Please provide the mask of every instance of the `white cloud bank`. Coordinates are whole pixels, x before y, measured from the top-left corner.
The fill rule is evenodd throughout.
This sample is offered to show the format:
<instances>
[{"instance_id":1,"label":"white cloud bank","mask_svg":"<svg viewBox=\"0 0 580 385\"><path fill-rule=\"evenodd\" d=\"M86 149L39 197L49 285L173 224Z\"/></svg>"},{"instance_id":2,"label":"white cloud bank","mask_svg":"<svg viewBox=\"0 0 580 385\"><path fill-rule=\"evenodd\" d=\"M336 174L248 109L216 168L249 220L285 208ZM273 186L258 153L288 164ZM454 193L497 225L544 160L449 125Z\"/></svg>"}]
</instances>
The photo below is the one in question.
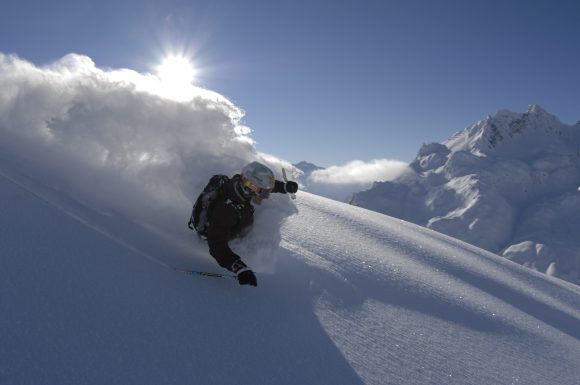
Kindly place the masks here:
<instances>
[{"instance_id":1,"label":"white cloud bank","mask_svg":"<svg viewBox=\"0 0 580 385\"><path fill-rule=\"evenodd\" d=\"M370 188L375 181L388 181L396 178L409 171L408 163L398 160L380 159L376 159L366 162L359 160L355 160L341 166L332 166L325 169L315 170L308 176L304 182L308 190L314 193L342 201L348 201L354 193Z\"/></svg>"},{"instance_id":2,"label":"white cloud bank","mask_svg":"<svg viewBox=\"0 0 580 385\"><path fill-rule=\"evenodd\" d=\"M352 161L342 166L334 166L321 170L317 170L312 173L310 177L312 181L317 183L338 184L368 184L377 181L383 181L390 180L399 176L408 169L408 164L402 161L385 159L376 159L368 162L357 160Z\"/></svg>"}]
</instances>

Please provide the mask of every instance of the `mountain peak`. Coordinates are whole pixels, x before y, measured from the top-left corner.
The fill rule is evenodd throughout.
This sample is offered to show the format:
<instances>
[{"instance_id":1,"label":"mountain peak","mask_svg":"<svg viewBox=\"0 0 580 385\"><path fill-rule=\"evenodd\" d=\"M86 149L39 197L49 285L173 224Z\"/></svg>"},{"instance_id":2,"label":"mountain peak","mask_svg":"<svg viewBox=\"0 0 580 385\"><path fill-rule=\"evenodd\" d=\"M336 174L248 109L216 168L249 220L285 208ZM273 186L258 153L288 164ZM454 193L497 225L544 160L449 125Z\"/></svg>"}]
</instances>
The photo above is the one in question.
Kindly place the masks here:
<instances>
[{"instance_id":1,"label":"mountain peak","mask_svg":"<svg viewBox=\"0 0 580 385\"><path fill-rule=\"evenodd\" d=\"M539 118L548 122L560 122L558 118L554 115L545 110L544 108L537 104L532 104L528 106L527 112L521 113L517 113L506 109L502 109L497 112L494 118L491 118L488 116L487 120L491 121L495 120L522 121L527 121L531 118L535 118L536 120Z\"/></svg>"},{"instance_id":2,"label":"mountain peak","mask_svg":"<svg viewBox=\"0 0 580 385\"><path fill-rule=\"evenodd\" d=\"M520 153L532 147L537 150L538 144L550 139L556 147L562 145L565 134L569 127L561 123L558 117L549 113L537 104L531 104L525 113L517 113L506 109L498 110L495 116L488 116L484 119L458 133L444 143L453 151L466 150L476 154L487 154L491 151L497 152L498 146L504 151L511 152L514 146L521 148L515 152ZM524 147L523 140L527 143Z\"/></svg>"},{"instance_id":3,"label":"mountain peak","mask_svg":"<svg viewBox=\"0 0 580 385\"><path fill-rule=\"evenodd\" d=\"M536 104L532 104L528 106L528 108L527 112L531 114L548 114L546 110L543 109L540 105Z\"/></svg>"},{"instance_id":4,"label":"mountain peak","mask_svg":"<svg viewBox=\"0 0 580 385\"><path fill-rule=\"evenodd\" d=\"M292 165L301 171L306 175L310 175L313 171L319 170L323 170L324 168L311 163L304 161L300 162Z\"/></svg>"}]
</instances>

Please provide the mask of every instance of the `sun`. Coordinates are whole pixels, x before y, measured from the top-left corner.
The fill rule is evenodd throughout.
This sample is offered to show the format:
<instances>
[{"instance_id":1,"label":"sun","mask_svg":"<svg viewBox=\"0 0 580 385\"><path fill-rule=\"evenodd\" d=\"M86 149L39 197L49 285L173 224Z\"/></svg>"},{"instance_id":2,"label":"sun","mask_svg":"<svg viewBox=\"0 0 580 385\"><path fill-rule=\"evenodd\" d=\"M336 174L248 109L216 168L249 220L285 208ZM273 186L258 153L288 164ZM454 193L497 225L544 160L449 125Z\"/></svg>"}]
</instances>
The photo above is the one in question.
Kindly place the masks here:
<instances>
[{"instance_id":1,"label":"sun","mask_svg":"<svg viewBox=\"0 0 580 385\"><path fill-rule=\"evenodd\" d=\"M154 67L155 75L158 80L157 90L157 94L174 100L185 101L190 100L196 87L193 84L196 79L197 71L196 67L188 57L184 55L166 55L158 65Z\"/></svg>"},{"instance_id":2,"label":"sun","mask_svg":"<svg viewBox=\"0 0 580 385\"><path fill-rule=\"evenodd\" d=\"M184 83L191 84L195 78L197 72L192 62L186 56L170 55L165 57L157 67L156 69L158 77L164 82L169 83Z\"/></svg>"}]
</instances>

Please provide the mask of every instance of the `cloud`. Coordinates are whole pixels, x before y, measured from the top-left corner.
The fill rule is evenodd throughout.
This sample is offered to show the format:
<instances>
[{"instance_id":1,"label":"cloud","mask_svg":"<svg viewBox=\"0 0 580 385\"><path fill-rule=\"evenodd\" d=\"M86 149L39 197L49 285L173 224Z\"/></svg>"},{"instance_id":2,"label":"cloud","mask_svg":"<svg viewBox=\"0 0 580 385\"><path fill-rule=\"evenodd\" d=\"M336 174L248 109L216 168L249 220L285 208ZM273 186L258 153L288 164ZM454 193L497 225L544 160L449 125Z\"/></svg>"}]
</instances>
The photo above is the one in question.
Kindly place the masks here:
<instances>
[{"instance_id":1,"label":"cloud","mask_svg":"<svg viewBox=\"0 0 580 385\"><path fill-rule=\"evenodd\" d=\"M409 170L408 164L402 161L385 159L376 159L368 162L364 162L359 160L355 160L341 166L332 166L325 169L313 171L304 181L305 186L310 192L342 201L349 201L353 193L370 188L375 181L383 181L392 180L402 175Z\"/></svg>"},{"instance_id":2,"label":"cloud","mask_svg":"<svg viewBox=\"0 0 580 385\"><path fill-rule=\"evenodd\" d=\"M310 177L312 181L317 183L338 184L368 184L377 181L381 181L392 180L407 170L408 163L396 160L382 159L376 159L368 162L364 162L359 160L355 160L341 166L334 166L321 170L317 170L312 173Z\"/></svg>"}]
</instances>

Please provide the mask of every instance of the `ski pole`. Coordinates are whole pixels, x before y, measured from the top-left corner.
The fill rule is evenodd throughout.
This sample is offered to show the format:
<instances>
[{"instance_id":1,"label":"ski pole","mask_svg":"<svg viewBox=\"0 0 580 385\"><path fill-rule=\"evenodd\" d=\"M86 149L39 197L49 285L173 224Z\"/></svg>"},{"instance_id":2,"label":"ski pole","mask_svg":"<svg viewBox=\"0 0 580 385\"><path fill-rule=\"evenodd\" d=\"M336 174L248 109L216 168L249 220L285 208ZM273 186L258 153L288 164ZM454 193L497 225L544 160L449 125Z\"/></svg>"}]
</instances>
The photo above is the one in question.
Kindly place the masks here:
<instances>
[{"instance_id":1,"label":"ski pole","mask_svg":"<svg viewBox=\"0 0 580 385\"><path fill-rule=\"evenodd\" d=\"M286 172L285 168L282 168L282 172L284 181L287 183L288 181ZM296 199L296 195L294 193L290 193L290 195L291 199L295 200Z\"/></svg>"}]
</instances>

